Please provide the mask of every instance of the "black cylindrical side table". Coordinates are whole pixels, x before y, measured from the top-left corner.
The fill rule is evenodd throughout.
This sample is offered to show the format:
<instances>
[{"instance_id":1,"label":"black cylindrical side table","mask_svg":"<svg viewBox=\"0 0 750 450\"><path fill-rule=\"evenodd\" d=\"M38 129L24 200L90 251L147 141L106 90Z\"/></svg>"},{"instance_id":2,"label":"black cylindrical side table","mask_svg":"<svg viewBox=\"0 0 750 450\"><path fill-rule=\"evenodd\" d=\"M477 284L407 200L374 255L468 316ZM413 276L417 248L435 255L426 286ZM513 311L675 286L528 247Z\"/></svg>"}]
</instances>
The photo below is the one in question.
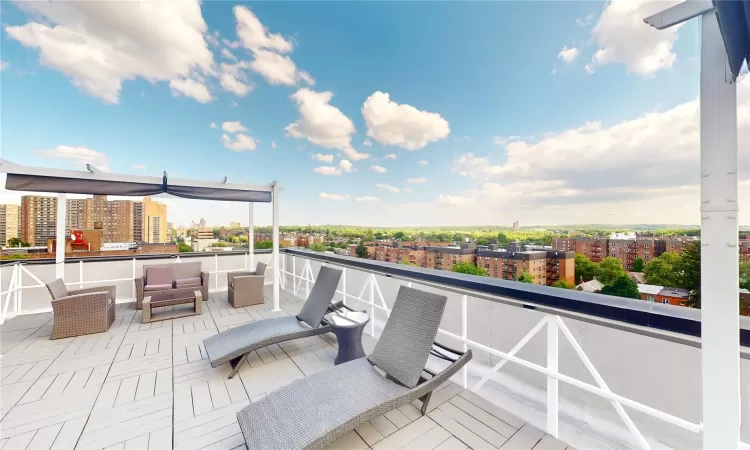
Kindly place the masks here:
<instances>
[{"instance_id":1,"label":"black cylindrical side table","mask_svg":"<svg viewBox=\"0 0 750 450\"><path fill-rule=\"evenodd\" d=\"M336 335L338 343L338 353L333 364L337 365L366 356L362 344L362 336L365 325L369 322L370 318L365 312L351 311L344 311L327 314L325 318L331 325L333 333Z\"/></svg>"}]
</instances>

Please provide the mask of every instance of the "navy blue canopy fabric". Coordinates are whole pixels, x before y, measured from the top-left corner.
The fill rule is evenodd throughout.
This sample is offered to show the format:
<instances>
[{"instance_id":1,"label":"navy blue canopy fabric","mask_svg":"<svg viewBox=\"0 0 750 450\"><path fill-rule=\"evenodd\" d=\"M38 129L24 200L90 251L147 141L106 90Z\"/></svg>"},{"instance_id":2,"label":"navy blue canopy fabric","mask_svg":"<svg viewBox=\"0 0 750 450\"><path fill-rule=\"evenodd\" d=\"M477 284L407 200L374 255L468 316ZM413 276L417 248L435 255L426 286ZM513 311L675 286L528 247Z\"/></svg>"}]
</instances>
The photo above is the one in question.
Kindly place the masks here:
<instances>
[{"instance_id":1,"label":"navy blue canopy fabric","mask_svg":"<svg viewBox=\"0 0 750 450\"><path fill-rule=\"evenodd\" d=\"M717 10L717 15L719 24L724 41L728 56L730 68L734 76L738 76L744 61L747 61L750 66L750 0L714 0Z\"/></svg>"}]
</instances>

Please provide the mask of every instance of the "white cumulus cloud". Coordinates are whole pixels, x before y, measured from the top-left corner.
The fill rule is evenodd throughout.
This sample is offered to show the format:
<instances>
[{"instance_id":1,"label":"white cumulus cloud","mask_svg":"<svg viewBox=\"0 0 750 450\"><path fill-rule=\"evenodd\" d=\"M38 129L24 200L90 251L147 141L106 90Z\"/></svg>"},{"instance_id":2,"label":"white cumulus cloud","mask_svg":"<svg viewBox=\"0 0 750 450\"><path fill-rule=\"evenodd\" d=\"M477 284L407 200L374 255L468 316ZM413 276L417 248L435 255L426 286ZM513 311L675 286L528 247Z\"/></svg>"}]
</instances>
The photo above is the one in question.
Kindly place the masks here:
<instances>
[{"instance_id":1,"label":"white cumulus cloud","mask_svg":"<svg viewBox=\"0 0 750 450\"><path fill-rule=\"evenodd\" d=\"M415 150L423 148L430 143L447 137L450 131L448 122L436 113L419 110L410 105L400 104L390 100L389 94L378 91L370 96L363 104L362 113L368 128L367 135L382 144L399 146L408 150Z\"/></svg>"},{"instance_id":2,"label":"white cumulus cloud","mask_svg":"<svg viewBox=\"0 0 750 450\"><path fill-rule=\"evenodd\" d=\"M236 133L240 132L247 131L247 128L242 125L239 121L227 121L222 124L222 130L229 133Z\"/></svg>"},{"instance_id":3,"label":"white cumulus cloud","mask_svg":"<svg viewBox=\"0 0 750 450\"><path fill-rule=\"evenodd\" d=\"M397 159L397 155L394 153L389 153L391 154L386 154L384 157L384 159L388 159L395 160Z\"/></svg>"},{"instance_id":4,"label":"white cumulus cloud","mask_svg":"<svg viewBox=\"0 0 750 450\"><path fill-rule=\"evenodd\" d=\"M439 203L456 206L467 205L476 203L476 200L473 198L456 195L448 195L442 194L444 195L439 195L438 200Z\"/></svg>"},{"instance_id":5,"label":"white cumulus cloud","mask_svg":"<svg viewBox=\"0 0 750 450\"><path fill-rule=\"evenodd\" d=\"M313 172L321 175L328 176L339 176L343 173L338 167L330 166L320 166L313 169Z\"/></svg>"},{"instance_id":6,"label":"white cumulus cloud","mask_svg":"<svg viewBox=\"0 0 750 450\"><path fill-rule=\"evenodd\" d=\"M360 196L362 197L358 197L355 199L359 202L378 202L379 200L379 198L372 196Z\"/></svg>"},{"instance_id":7,"label":"white cumulus cloud","mask_svg":"<svg viewBox=\"0 0 750 450\"><path fill-rule=\"evenodd\" d=\"M421 160L417 162L419 163L417 164L422 165L429 165L429 161L425 160Z\"/></svg>"},{"instance_id":8,"label":"white cumulus cloud","mask_svg":"<svg viewBox=\"0 0 750 450\"><path fill-rule=\"evenodd\" d=\"M322 198L325 199L341 201L342 200L346 200L349 198L349 194L335 194L322 192L318 195Z\"/></svg>"},{"instance_id":9,"label":"white cumulus cloud","mask_svg":"<svg viewBox=\"0 0 750 450\"><path fill-rule=\"evenodd\" d=\"M76 87L109 103L117 103L124 82L140 78L150 82L169 82L173 93L178 93L205 103L213 99L208 90L194 75L199 72L207 74L212 71L213 56L204 37L207 31L207 26L201 14L200 2L196 0L186 0L175 2L32 2L21 2L16 5L28 12L29 21L23 25L5 26L6 35L27 47L39 50L40 63L69 77Z\"/></svg>"},{"instance_id":10,"label":"white cumulus cloud","mask_svg":"<svg viewBox=\"0 0 750 450\"><path fill-rule=\"evenodd\" d=\"M256 142L253 138L246 134L242 133L238 133L233 136L227 134L223 134L221 139L224 146L229 149L236 152L251 151L256 149Z\"/></svg>"},{"instance_id":11,"label":"white cumulus cloud","mask_svg":"<svg viewBox=\"0 0 750 450\"><path fill-rule=\"evenodd\" d=\"M213 129L217 128L217 126L215 122L211 122L210 124L210 128L214 128Z\"/></svg>"},{"instance_id":12,"label":"white cumulus cloud","mask_svg":"<svg viewBox=\"0 0 750 450\"><path fill-rule=\"evenodd\" d=\"M427 182L428 181L427 178L423 177L418 177L420 178L409 178L407 179L407 183L414 184L423 184Z\"/></svg>"},{"instance_id":13,"label":"white cumulus cloud","mask_svg":"<svg viewBox=\"0 0 750 450\"><path fill-rule=\"evenodd\" d=\"M575 47L570 48L566 47L562 47L564 48L558 53L558 58L562 59L564 63L569 65L573 63L580 54L580 49Z\"/></svg>"},{"instance_id":14,"label":"white cumulus cloud","mask_svg":"<svg viewBox=\"0 0 750 450\"><path fill-rule=\"evenodd\" d=\"M61 145L54 148L45 150L40 153L43 155L52 158L69 160L74 164L78 166L84 166L89 163L96 168L105 171L109 171L109 158L104 152L97 151L81 146L73 146Z\"/></svg>"},{"instance_id":15,"label":"white cumulus cloud","mask_svg":"<svg viewBox=\"0 0 750 450\"><path fill-rule=\"evenodd\" d=\"M319 161L325 162L329 164L333 163L333 155L331 154L325 154L317 153L313 155L313 158Z\"/></svg>"},{"instance_id":16,"label":"white cumulus cloud","mask_svg":"<svg viewBox=\"0 0 750 450\"><path fill-rule=\"evenodd\" d=\"M387 172L387 170L386 168L379 165L372 165L371 167L374 172L382 174Z\"/></svg>"},{"instance_id":17,"label":"white cumulus cloud","mask_svg":"<svg viewBox=\"0 0 750 450\"><path fill-rule=\"evenodd\" d=\"M396 193L399 192L399 188L396 187L391 185L385 184L376 184L376 187L392 192Z\"/></svg>"},{"instance_id":18,"label":"white cumulus cloud","mask_svg":"<svg viewBox=\"0 0 750 450\"><path fill-rule=\"evenodd\" d=\"M347 172L351 172L352 170L353 164L349 161L344 159L339 162L339 167L342 171Z\"/></svg>"},{"instance_id":19,"label":"white cumulus cloud","mask_svg":"<svg viewBox=\"0 0 750 450\"><path fill-rule=\"evenodd\" d=\"M628 71L640 76L649 76L659 70L672 67L676 59L673 47L678 35L679 25L663 30L656 30L643 22L644 18L680 2L680 0L655 1L651 0L612 0L605 8L591 32L592 37L598 48L586 69L591 75L597 66L614 63L624 63Z\"/></svg>"},{"instance_id":20,"label":"white cumulus cloud","mask_svg":"<svg viewBox=\"0 0 750 450\"><path fill-rule=\"evenodd\" d=\"M312 143L330 149L339 149L348 157L353 160L359 160L369 158L368 154L357 152L351 145L352 134L356 131L353 122L337 108L330 103L334 95L330 91L316 92L306 88L303 88L292 94L291 99L296 103L300 117L296 121L285 128L289 136L296 138L306 139Z\"/></svg>"}]
</instances>

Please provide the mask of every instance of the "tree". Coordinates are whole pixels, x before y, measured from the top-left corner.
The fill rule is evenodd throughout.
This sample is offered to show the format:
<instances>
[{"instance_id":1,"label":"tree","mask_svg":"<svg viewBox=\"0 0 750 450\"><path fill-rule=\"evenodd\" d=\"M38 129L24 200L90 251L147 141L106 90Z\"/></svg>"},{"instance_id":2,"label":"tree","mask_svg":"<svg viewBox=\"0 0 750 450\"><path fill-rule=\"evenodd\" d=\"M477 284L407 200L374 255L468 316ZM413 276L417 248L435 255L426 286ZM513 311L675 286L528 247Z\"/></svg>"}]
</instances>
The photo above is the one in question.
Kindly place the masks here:
<instances>
[{"instance_id":1,"label":"tree","mask_svg":"<svg viewBox=\"0 0 750 450\"><path fill-rule=\"evenodd\" d=\"M584 255L576 252L575 257L575 278L577 283L582 277L584 281L591 281L594 277L598 277L600 275L601 271L598 264L591 261Z\"/></svg>"},{"instance_id":2,"label":"tree","mask_svg":"<svg viewBox=\"0 0 750 450\"><path fill-rule=\"evenodd\" d=\"M639 257L637 257L633 262L633 272L637 272L638 273L643 272L645 264L643 259Z\"/></svg>"},{"instance_id":3,"label":"tree","mask_svg":"<svg viewBox=\"0 0 750 450\"><path fill-rule=\"evenodd\" d=\"M31 244L29 242L23 241L21 243L21 247L31 247Z\"/></svg>"},{"instance_id":4,"label":"tree","mask_svg":"<svg viewBox=\"0 0 750 450\"><path fill-rule=\"evenodd\" d=\"M689 297L686 305L692 307L701 308L701 246L700 241L690 241L683 249L679 263L677 267L678 283L678 287L689 290Z\"/></svg>"},{"instance_id":5,"label":"tree","mask_svg":"<svg viewBox=\"0 0 750 450\"><path fill-rule=\"evenodd\" d=\"M403 231L399 231L393 234L393 239L399 240L403 240L405 237L406 236L404 232Z\"/></svg>"},{"instance_id":6,"label":"tree","mask_svg":"<svg viewBox=\"0 0 750 450\"><path fill-rule=\"evenodd\" d=\"M481 276L487 276L487 272L484 268L476 266L474 263L470 262L463 261L457 263L452 266L452 271L454 272L474 275Z\"/></svg>"},{"instance_id":7,"label":"tree","mask_svg":"<svg viewBox=\"0 0 750 450\"><path fill-rule=\"evenodd\" d=\"M369 259L369 252L368 248L364 245L364 240L360 240L360 241L355 249L355 251L356 257L365 259Z\"/></svg>"},{"instance_id":8,"label":"tree","mask_svg":"<svg viewBox=\"0 0 750 450\"><path fill-rule=\"evenodd\" d=\"M254 248L257 249L271 249L273 245L273 242L269 240L265 240L267 241L258 241L254 243Z\"/></svg>"},{"instance_id":9,"label":"tree","mask_svg":"<svg viewBox=\"0 0 750 450\"><path fill-rule=\"evenodd\" d=\"M310 244L308 248L313 251L320 252L324 252L326 251L326 247L324 244L320 243L312 243L314 244Z\"/></svg>"},{"instance_id":10,"label":"tree","mask_svg":"<svg viewBox=\"0 0 750 450\"><path fill-rule=\"evenodd\" d=\"M645 280L647 284L669 287L681 287L678 272L682 257L681 255L675 252L666 252L647 263L643 271Z\"/></svg>"},{"instance_id":11,"label":"tree","mask_svg":"<svg viewBox=\"0 0 750 450\"><path fill-rule=\"evenodd\" d=\"M179 252L193 252L193 248L191 246L184 243L178 243L178 248Z\"/></svg>"},{"instance_id":12,"label":"tree","mask_svg":"<svg viewBox=\"0 0 750 450\"><path fill-rule=\"evenodd\" d=\"M739 272L740 286L746 289L750 289L750 261L746 261L748 262L743 262L739 264Z\"/></svg>"},{"instance_id":13,"label":"tree","mask_svg":"<svg viewBox=\"0 0 750 450\"><path fill-rule=\"evenodd\" d=\"M7 240L7 243L8 247L20 247L21 245L21 239L17 237L12 237Z\"/></svg>"},{"instance_id":14,"label":"tree","mask_svg":"<svg viewBox=\"0 0 750 450\"><path fill-rule=\"evenodd\" d=\"M602 294L627 298L640 299L640 295L637 286L628 275L618 277L611 285L605 285L601 292Z\"/></svg>"},{"instance_id":15,"label":"tree","mask_svg":"<svg viewBox=\"0 0 750 450\"><path fill-rule=\"evenodd\" d=\"M524 283L529 283L529 284L533 283L533 276L529 273L525 271L522 271L515 281L518 281Z\"/></svg>"},{"instance_id":16,"label":"tree","mask_svg":"<svg viewBox=\"0 0 750 450\"><path fill-rule=\"evenodd\" d=\"M553 288L554 287L565 289L574 289L575 285L574 284L567 281L568 280L561 279L552 284Z\"/></svg>"},{"instance_id":17,"label":"tree","mask_svg":"<svg viewBox=\"0 0 750 450\"><path fill-rule=\"evenodd\" d=\"M628 275L626 270L624 269L620 260L613 257L606 257L600 264L599 262L600 275L596 278L605 285L614 283L620 277Z\"/></svg>"}]
</instances>

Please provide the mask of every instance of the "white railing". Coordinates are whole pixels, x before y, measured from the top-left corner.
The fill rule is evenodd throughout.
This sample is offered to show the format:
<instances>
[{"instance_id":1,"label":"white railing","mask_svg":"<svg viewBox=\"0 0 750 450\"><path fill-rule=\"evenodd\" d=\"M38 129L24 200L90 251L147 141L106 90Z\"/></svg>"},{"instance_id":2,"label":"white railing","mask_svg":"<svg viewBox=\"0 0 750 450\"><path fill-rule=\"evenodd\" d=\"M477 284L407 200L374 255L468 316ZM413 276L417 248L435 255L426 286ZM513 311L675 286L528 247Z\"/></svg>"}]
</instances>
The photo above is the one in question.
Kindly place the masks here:
<instances>
[{"instance_id":1,"label":"white railing","mask_svg":"<svg viewBox=\"0 0 750 450\"><path fill-rule=\"evenodd\" d=\"M320 264L341 268L342 278L337 293L346 304L355 308L364 305L371 318L367 333L376 338L389 315L398 286L415 284L426 290L441 291L450 298L437 336L474 351L474 360L455 377L458 384L515 411L526 411L522 418L575 446L596 446L600 444L648 449L653 447L700 448L702 425L700 421L700 349L670 341L548 313L511 306L507 300L498 303L474 292L411 278L381 274L354 267L288 254L281 254L281 274L291 294L307 297ZM652 373L653 384L641 386L639 372ZM750 433L750 422L746 416L743 422L744 440ZM583 428L598 441L581 441ZM743 358L743 374L750 378L750 364ZM535 339L546 330L546 338ZM498 329L501 338L491 336ZM516 367L505 366L509 362Z\"/></svg>"},{"instance_id":2,"label":"white railing","mask_svg":"<svg viewBox=\"0 0 750 450\"><path fill-rule=\"evenodd\" d=\"M216 292L226 290L226 278L218 275L254 268L258 260L268 265L267 270L272 270L272 261L271 254L266 252L253 254L219 253L197 256L166 255L162 258L135 258L95 261L81 261L65 263L63 280L70 288L82 288L93 285L117 285L118 303L135 301L134 280L142 275L142 265L172 262L177 263L199 260L203 263L203 270L210 274L209 292ZM27 314L51 311L50 297L46 292L46 283L55 280L55 263L39 264L27 264L20 261L14 264L7 264L0 267L0 325L9 318L19 314ZM30 291L38 294L24 302L24 292ZM94 272L101 272L98 277Z\"/></svg>"}]
</instances>

